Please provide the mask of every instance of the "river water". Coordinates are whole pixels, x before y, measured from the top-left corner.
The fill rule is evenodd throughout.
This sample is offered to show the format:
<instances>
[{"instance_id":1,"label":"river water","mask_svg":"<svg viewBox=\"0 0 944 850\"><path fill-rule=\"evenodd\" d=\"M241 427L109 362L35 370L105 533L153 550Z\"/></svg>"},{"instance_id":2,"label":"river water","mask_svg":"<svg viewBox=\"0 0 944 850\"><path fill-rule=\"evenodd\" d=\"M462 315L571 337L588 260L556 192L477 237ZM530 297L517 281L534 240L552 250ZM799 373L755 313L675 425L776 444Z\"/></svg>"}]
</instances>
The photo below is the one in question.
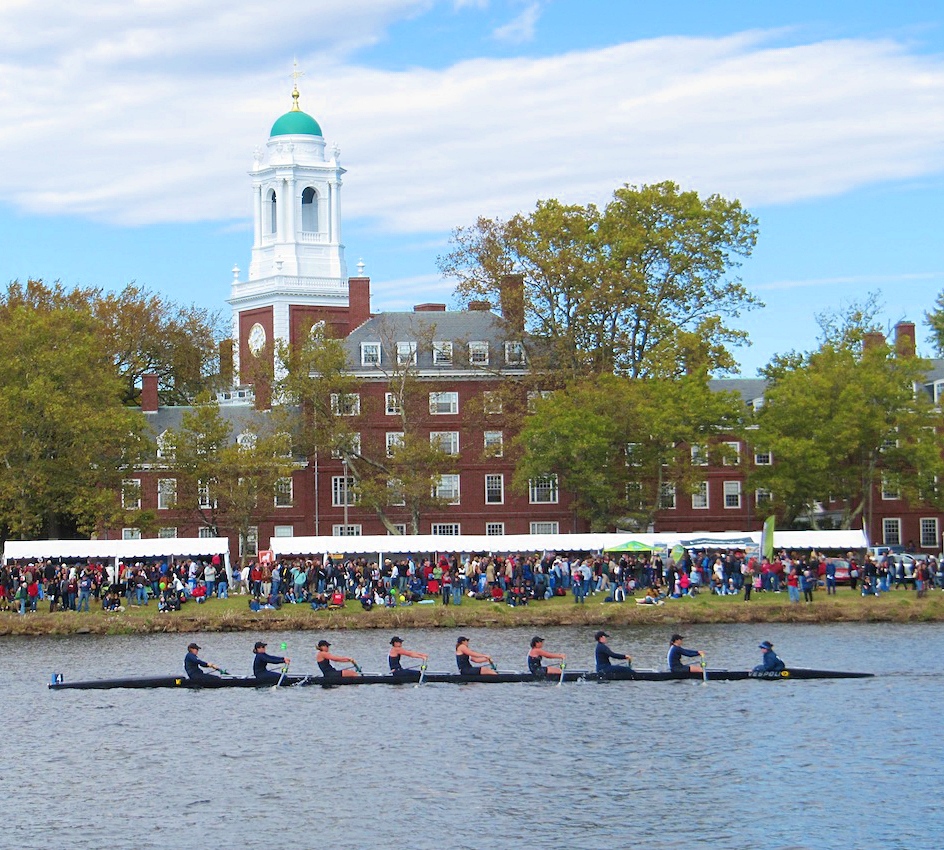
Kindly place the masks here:
<instances>
[{"instance_id":1,"label":"river water","mask_svg":"<svg viewBox=\"0 0 944 850\"><path fill-rule=\"evenodd\" d=\"M822 626L703 626L686 628L686 645L706 650L709 666L743 669L759 662L758 641L769 638L789 665L876 672L875 679L814 681L528 684L188 691L48 691L45 684L54 670L71 679L177 673L190 636L31 638L0 638L3 671L0 700L5 732L0 750L0 848L176 848L418 848L745 848L944 848L941 770L944 625L839 625ZM668 638L665 628L611 628L611 647L634 654L636 668L663 667ZM492 654L502 669L522 669L531 633L520 630L469 631L472 647ZM337 654L353 655L368 672L384 669L389 633L358 631L328 635ZM202 656L236 673L248 673L255 634L204 634ZM547 650L567 652L569 669L588 667L592 659L592 629L544 628ZM405 632L406 646L430 652L430 670L452 670L455 632ZM270 652L286 641L293 672L311 671L317 633L269 634Z\"/></svg>"}]
</instances>

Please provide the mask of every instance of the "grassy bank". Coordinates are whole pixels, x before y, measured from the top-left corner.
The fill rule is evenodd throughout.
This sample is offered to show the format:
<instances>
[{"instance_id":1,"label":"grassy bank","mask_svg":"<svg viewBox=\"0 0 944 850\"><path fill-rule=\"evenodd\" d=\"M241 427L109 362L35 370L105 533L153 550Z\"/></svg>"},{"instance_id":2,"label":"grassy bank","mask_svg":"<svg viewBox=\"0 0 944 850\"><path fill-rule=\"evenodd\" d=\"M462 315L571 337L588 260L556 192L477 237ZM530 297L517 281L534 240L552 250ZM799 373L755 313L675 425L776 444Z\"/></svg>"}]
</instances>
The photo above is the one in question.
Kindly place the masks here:
<instances>
[{"instance_id":1,"label":"grassy bank","mask_svg":"<svg viewBox=\"0 0 944 850\"><path fill-rule=\"evenodd\" d=\"M19 615L12 612L0 612L0 635L132 634L240 631L441 628L483 628L525 626L598 626L636 624L670 625L716 623L944 622L944 592L934 590L920 600L912 590L898 590L877 598L864 598L843 587L834 597L818 591L815 603L791 605L786 594L758 594L747 604L739 597L720 597L703 594L694 599L671 600L660 606L640 606L630 601L620 604L604 604L600 595L590 597L584 605L576 605L571 597L535 602L520 608L466 598L461 606L421 605L364 611L358 603L348 602L342 611L312 611L308 605L288 605L279 610L250 612L246 597L210 601L204 605L186 604L180 612L160 614L155 603L111 614L98 610L87 613L62 612Z\"/></svg>"}]
</instances>

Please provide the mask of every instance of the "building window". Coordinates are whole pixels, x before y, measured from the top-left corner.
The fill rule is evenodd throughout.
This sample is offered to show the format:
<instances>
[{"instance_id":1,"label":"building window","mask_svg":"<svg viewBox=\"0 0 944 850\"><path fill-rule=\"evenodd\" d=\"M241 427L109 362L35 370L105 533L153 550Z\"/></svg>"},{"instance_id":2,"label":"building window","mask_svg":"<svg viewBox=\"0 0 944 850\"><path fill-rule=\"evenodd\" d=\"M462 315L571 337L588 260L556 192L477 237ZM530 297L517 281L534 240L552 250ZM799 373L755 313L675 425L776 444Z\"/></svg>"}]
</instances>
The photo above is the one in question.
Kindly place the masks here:
<instances>
[{"instance_id":1,"label":"building window","mask_svg":"<svg viewBox=\"0 0 944 850\"><path fill-rule=\"evenodd\" d=\"M486 457L503 457L503 431L484 431L484 452Z\"/></svg>"},{"instance_id":2,"label":"building window","mask_svg":"<svg viewBox=\"0 0 944 850\"><path fill-rule=\"evenodd\" d=\"M556 504L558 501L558 480L556 475L550 475L539 478L529 480L529 489L530 503L534 504L545 503L551 503Z\"/></svg>"},{"instance_id":3,"label":"building window","mask_svg":"<svg viewBox=\"0 0 944 850\"><path fill-rule=\"evenodd\" d=\"M559 534L559 523L556 521L536 521L530 523L530 532L532 535L541 534Z\"/></svg>"},{"instance_id":4,"label":"building window","mask_svg":"<svg viewBox=\"0 0 944 850\"><path fill-rule=\"evenodd\" d=\"M209 481L202 480L198 482L198 506L202 509L215 509L217 506L216 499L211 499L210 486Z\"/></svg>"},{"instance_id":5,"label":"building window","mask_svg":"<svg viewBox=\"0 0 944 850\"><path fill-rule=\"evenodd\" d=\"M709 506L709 502L708 481L701 481L696 487L692 495L692 509L707 509Z\"/></svg>"},{"instance_id":6,"label":"building window","mask_svg":"<svg viewBox=\"0 0 944 850\"><path fill-rule=\"evenodd\" d=\"M342 394L332 393L330 397L332 413L336 416L355 416L360 414L360 395L356 393L350 393Z\"/></svg>"},{"instance_id":7,"label":"building window","mask_svg":"<svg viewBox=\"0 0 944 850\"><path fill-rule=\"evenodd\" d=\"M772 454L768 451L759 451L754 453L754 463L758 466L765 466L772 465Z\"/></svg>"},{"instance_id":8,"label":"building window","mask_svg":"<svg viewBox=\"0 0 944 850\"><path fill-rule=\"evenodd\" d=\"M302 231L312 233L318 232L318 195L314 188L310 187L306 187L302 192L301 198L302 214Z\"/></svg>"},{"instance_id":9,"label":"building window","mask_svg":"<svg viewBox=\"0 0 944 850\"><path fill-rule=\"evenodd\" d=\"M542 399L549 398L552 392L545 390L541 391L528 391L527 396L527 409L528 413L535 413L537 406L537 402Z\"/></svg>"},{"instance_id":10,"label":"building window","mask_svg":"<svg viewBox=\"0 0 944 850\"><path fill-rule=\"evenodd\" d=\"M386 455L388 458L393 456L397 449L402 448L404 441L404 432L397 431L399 432L386 432Z\"/></svg>"},{"instance_id":11,"label":"building window","mask_svg":"<svg viewBox=\"0 0 944 850\"><path fill-rule=\"evenodd\" d=\"M625 488L625 495L627 507L633 511L638 511L643 509L643 486L641 482L637 481L627 481Z\"/></svg>"},{"instance_id":12,"label":"building window","mask_svg":"<svg viewBox=\"0 0 944 850\"><path fill-rule=\"evenodd\" d=\"M707 447L703 445L693 445L691 448L691 462L692 466L708 466L708 456Z\"/></svg>"},{"instance_id":13,"label":"building window","mask_svg":"<svg viewBox=\"0 0 944 850\"><path fill-rule=\"evenodd\" d=\"M501 393L494 391L486 391L482 393L483 405L483 410L486 415L497 415L503 413L503 405Z\"/></svg>"},{"instance_id":14,"label":"building window","mask_svg":"<svg viewBox=\"0 0 944 850\"><path fill-rule=\"evenodd\" d=\"M459 455L459 432L454 431L448 432L430 432L430 444L447 454L452 455Z\"/></svg>"},{"instance_id":15,"label":"building window","mask_svg":"<svg viewBox=\"0 0 944 850\"><path fill-rule=\"evenodd\" d=\"M238 435L236 439L237 444L241 449L250 450L255 448L257 439L256 435L252 432L247 431Z\"/></svg>"},{"instance_id":16,"label":"building window","mask_svg":"<svg viewBox=\"0 0 944 850\"><path fill-rule=\"evenodd\" d=\"M177 537L177 527L162 527L158 529L158 539L173 539Z\"/></svg>"},{"instance_id":17,"label":"building window","mask_svg":"<svg viewBox=\"0 0 944 850\"><path fill-rule=\"evenodd\" d=\"M460 523L433 523L431 526L431 533L434 535L457 536L461 534Z\"/></svg>"},{"instance_id":18,"label":"building window","mask_svg":"<svg viewBox=\"0 0 944 850\"><path fill-rule=\"evenodd\" d=\"M126 510L139 510L141 507L141 479L126 479L122 481L122 508Z\"/></svg>"},{"instance_id":19,"label":"building window","mask_svg":"<svg viewBox=\"0 0 944 850\"><path fill-rule=\"evenodd\" d=\"M332 505L336 507L347 505L353 505L357 504L357 495L354 490L355 484L355 479L350 476L332 476Z\"/></svg>"},{"instance_id":20,"label":"building window","mask_svg":"<svg viewBox=\"0 0 944 850\"><path fill-rule=\"evenodd\" d=\"M278 228L277 199L275 191L270 189L267 194L268 212L268 216L264 215L264 219L266 223L266 234L271 236L277 234Z\"/></svg>"},{"instance_id":21,"label":"building window","mask_svg":"<svg viewBox=\"0 0 944 850\"><path fill-rule=\"evenodd\" d=\"M282 477L276 482L274 490L274 506L277 508L287 508L293 506L293 479L290 477Z\"/></svg>"},{"instance_id":22,"label":"building window","mask_svg":"<svg viewBox=\"0 0 944 850\"><path fill-rule=\"evenodd\" d=\"M891 483L887 479L883 477L881 487L881 499L887 501L900 499L900 491Z\"/></svg>"},{"instance_id":23,"label":"building window","mask_svg":"<svg viewBox=\"0 0 944 850\"><path fill-rule=\"evenodd\" d=\"M122 540L137 540L141 539L141 532L140 528L122 528Z\"/></svg>"},{"instance_id":24,"label":"building window","mask_svg":"<svg viewBox=\"0 0 944 850\"><path fill-rule=\"evenodd\" d=\"M176 505L177 479L158 479L158 510L166 510L174 508Z\"/></svg>"},{"instance_id":25,"label":"building window","mask_svg":"<svg viewBox=\"0 0 944 850\"><path fill-rule=\"evenodd\" d=\"M402 407L400 401L400 397L395 393L386 392L385 397L385 411L387 415L400 415L402 411Z\"/></svg>"},{"instance_id":26,"label":"building window","mask_svg":"<svg viewBox=\"0 0 944 850\"><path fill-rule=\"evenodd\" d=\"M625 444L625 459L626 466L637 467L642 466L641 455L642 444L635 442L630 442Z\"/></svg>"},{"instance_id":27,"label":"building window","mask_svg":"<svg viewBox=\"0 0 944 850\"><path fill-rule=\"evenodd\" d=\"M733 509L741 507L741 482L737 481L724 481L723 486L724 509Z\"/></svg>"},{"instance_id":28,"label":"building window","mask_svg":"<svg viewBox=\"0 0 944 850\"><path fill-rule=\"evenodd\" d=\"M341 524L332 526L332 536L362 536L362 526L359 524L351 524L345 525Z\"/></svg>"},{"instance_id":29,"label":"building window","mask_svg":"<svg viewBox=\"0 0 944 850\"><path fill-rule=\"evenodd\" d=\"M359 432L353 432L345 435L341 438L342 442L331 450L331 458L338 460L343 460L348 457L361 455L361 436Z\"/></svg>"},{"instance_id":30,"label":"building window","mask_svg":"<svg viewBox=\"0 0 944 850\"><path fill-rule=\"evenodd\" d=\"M290 538L294 537L294 525L274 525L273 537L280 538Z\"/></svg>"},{"instance_id":31,"label":"building window","mask_svg":"<svg viewBox=\"0 0 944 850\"><path fill-rule=\"evenodd\" d=\"M453 361L453 343L444 341L433 342L432 351L433 365L438 366L445 366L452 365Z\"/></svg>"},{"instance_id":32,"label":"building window","mask_svg":"<svg viewBox=\"0 0 944 850\"><path fill-rule=\"evenodd\" d=\"M472 365L485 366L489 365L489 344L485 341L474 341L469 343L468 350L469 363Z\"/></svg>"},{"instance_id":33,"label":"building window","mask_svg":"<svg viewBox=\"0 0 944 850\"><path fill-rule=\"evenodd\" d=\"M486 524L485 530L486 536L500 536L505 534L505 524L502 522L490 522Z\"/></svg>"},{"instance_id":34,"label":"building window","mask_svg":"<svg viewBox=\"0 0 944 850\"><path fill-rule=\"evenodd\" d=\"M763 488L759 488L755 490L755 504L759 506L764 505L769 505L773 500L773 494L771 490Z\"/></svg>"},{"instance_id":35,"label":"building window","mask_svg":"<svg viewBox=\"0 0 944 850\"><path fill-rule=\"evenodd\" d=\"M405 506L406 502L404 489L402 480L396 478L392 478L387 480L387 504L390 506Z\"/></svg>"},{"instance_id":36,"label":"building window","mask_svg":"<svg viewBox=\"0 0 944 850\"><path fill-rule=\"evenodd\" d=\"M416 342L410 341L401 341L396 343L396 359L397 365L416 365Z\"/></svg>"},{"instance_id":37,"label":"building window","mask_svg":"<svg viewBox=\"0 0 944 850\"><path fill-rule=\"evenodd\" d=\"M449 504L460 504L460 476L457 474L445 474L439 476L433 489L433 496L444 501Z\"/></svg>"},{"instance_id":38,"label":"building window","mask_svg":"<svg viewBox=\"0 0 944 850\"><path fill-rule=\"evenodd\" d=\"M676 487L674 483L664 483L660 485L659 494L659 508L663 510L676 509Z\"/></svg>"},{"instance_id":39,"label":"building window","mask_svg":"<svg viewBox=\"0 0 944 850\"><path fill-rule=\"evenodd\" d=\"M458 413L458 392L450 391L452 392L433 392L429 394L429 413L435 415L453 415Z\"/></svg>"},{"instance_id":40,"label":"building window","mask_svg":"<svg viewBox=\"0 0 944 850\"><path fill-rule=\"evenodd\" d=\"M504 478L503 474L485 474L485 504L503 504L504 500L504 493L503 486Z\"/></svg>"},{"instance_id":41,"label":"building window","mask_svg":"<svg viewBox=\"0 0 944 850\"><path fill-rule=\"evenodd\" d=\"M883 540L883 545L901 545L901 521L897 518L883 518L882 524Z\"/></svg>"},{"instance_id":42,"label":"building window","mask_svg":"<svg viewBox=\"0 0 944 850\"><path fill-rule=\"evenodd\" d=\"M723 465L728 466L736 466L740 464L740 442L724 442L724 450Z\"/></svg>"},{"instance_id":43,"label":"building window","mask_svg":"<svg viewBox=\"0 0 944 850\"><path fill-rule=\"evenodd\" d=\"M519 341L505 342L505 361L506 365L517 366L523 366L525 363L525 353L523 343Z\"/></svg>"},{"instance_id":44,"label":"building window","mask_svg":"<svg viewBox=\"0 0 944 850\"><path fill-rule=\"evenodd\" d=\"M250 526L247 530L245 538L240 537L240 542L239 551L240 557L254 558L258 556L258 526Z\"/></svg>"},{"instance_id":45,"label":"building window","mask_svg":"<svg viewBox=\"0 0 944 850\"><path fill-rule=\"evenodd\" d=\"M201 526L198 530L198 537L202 539L206 539L213 538L216 536L213 528L206 526Z\"/></svg>"},{"instance_id":46,"label":"building window","mask_svg":"<svg viewBox=\"0 0 944 850\"><path fill-rule=\"evenodd\" d=\"M158 459L174 459L176 451L172 433L166 429L156 438L156 455Z\"/></svg>"},{"instance_id":47,"label":"building window","mask_svg":"<svg viewBox=\"0 0 944 850\"><path fill-rule=\"evenodd\" d=\"M920 546L923 548L931 548L937 551L940 545L940 541L937 518L922 518L920 521Z\"/></svg>"},{"instance_id":48,"label":"building window","mask_svg":"<svg viewBox=\"0 0 944 850\"><path fill-rule=\"evenodd\" d=\"M381 344L378 342L361 342L361 365L379 365L381 362Z\"/></svg>"},{"instance_id":49,"label":"building window","mask_svg":"<svg viewBox=\"0 0 944 850\"><path fill-rule=\"evenodd\" d=\"M392 532L388 527L387 532L388 536L396 535L397 536L405 536L407 532L406 523L394 523Z\"/></svg>"}]
</instances>

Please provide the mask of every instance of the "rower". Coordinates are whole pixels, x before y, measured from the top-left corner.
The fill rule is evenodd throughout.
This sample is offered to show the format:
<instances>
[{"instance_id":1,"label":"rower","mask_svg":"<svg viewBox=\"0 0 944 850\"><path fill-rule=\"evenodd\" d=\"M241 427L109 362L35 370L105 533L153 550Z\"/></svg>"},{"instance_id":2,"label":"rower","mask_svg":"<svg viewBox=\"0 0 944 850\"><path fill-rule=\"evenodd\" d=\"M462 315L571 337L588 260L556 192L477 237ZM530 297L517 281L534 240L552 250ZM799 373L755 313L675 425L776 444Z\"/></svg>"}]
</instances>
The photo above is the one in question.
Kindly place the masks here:
<instances>
[{"instance_id":1,"label":"rower","mask_svg":"<svg viewBox=\"0 0 944 850\"><path fill-rule=\"evenodd\" d=\"M779 673L786 669L786 665L776 654L773 649L773 644L769 641L765 640L757 646L763 653L761 664L754 667L752 672L758 672Z\"/></svg>"},{"instance_id":2,"label":"rower","mask_svg":"<svg viewBox=\"0 0 944 850\"><path fill-rule=\"evenodd\" d=\"M267 646L265 642L261 641L257 641L254 646L253 673L255 678L262 682L270 682L278 684L281 678L281 674L267 669L267 665L274 664L278 664L287 666L290 662L290 658L270 655L265 651Z\"/></svg>"},{"instance_id":3,"label":"rower","mask_svg":"<svg viewBox=\"0 0 944 850\"><path fill-rule=\"evenodd\" d=\"M610 659L625 660L631 669L631 656L613 651L607 644L607 640L609 636L605 631L601 630L596 632L594 636L596 641L595 654L596 672L605 676L619 670L625 670L626 668L612 664Z\"/></svg>"},{"instance_id":4,"label":"rower","mask_svg":"<svg viewBox=\"0 0 944 850\"><path fill-rule=\"evenodd\" d=\"M355 669L347 668L340 670L334 667L331 662L342 663L349 663L357 667L356 663L353 658L337 656L329 652L330 643L326 640L322 639L317 645L316 662L322 673L325 678L356 677L360 675Z\"/></svg>"},{"instance_id":5,"label":"rower","mask_svg":"<svg viewBox=\"0 0 944 850\"><path fill-rule=\"evenodd\" d=\"M407 657L421 659L425 665L429 655L404 649L402 645L403 641L401 637L395 636L390 640L391 648L388 654L388 662L391 673L394 677L399 677L419 679L421 673L416 670L403 668L400 661L400 657Z\"/></svg>"},{"instance_id":6,"label":"rower","mask_svg":"<svg viewBox=\"0 0 944 850\"><path fill-rule=\"evenodd\" d=\"M479 664L492 664L492 659L488 656L471 650L468 645L469 639L463 635L457 639L456 648L456 660L460 675L495 675L497 671L492 667L473 666L472 662Z\"/></svg>"},{"instance_id":7,"label":"rower","mask_svg":"<svg viewBox=\"0 0 944 850\"><path fill-rule=\"evenodd\" d=\"M676 633L671 636L670 645L667 656L669 671L673 673L703 673L703 668L700 663L686 663L682 661L683 656L685 658L704 657L704 652L687 649L682 646L683 636Z\"/></svg>"},{"instance_id":8,"label":"rower","mask_svg":"<svg viewBox=\"0 0 944 850\"><path fill-rule=\"evenodd\" d=\"M200 646L192 641L188 646L188 650L184 660L184 667L187 677L191 679L201 679L218 678L204 672L202 668L208 668L219 672L221 668L198 657Z\"/></svg>"},{"instance_id":9,"label":"rower","mask_svg":"<svg viewBox=\"0 0 944 850\"><path fill-rule=\"evenodd\" d=\"M561 667L543 667L542 658L566 660L566 655L551 653L543 649L544 639L538 636L534 636L531 640L531 648L528 654L528 666L529 670L536 679L545 679L549 674L557 676L561 675L562 671Z\"/></svg>"}]
</instances>

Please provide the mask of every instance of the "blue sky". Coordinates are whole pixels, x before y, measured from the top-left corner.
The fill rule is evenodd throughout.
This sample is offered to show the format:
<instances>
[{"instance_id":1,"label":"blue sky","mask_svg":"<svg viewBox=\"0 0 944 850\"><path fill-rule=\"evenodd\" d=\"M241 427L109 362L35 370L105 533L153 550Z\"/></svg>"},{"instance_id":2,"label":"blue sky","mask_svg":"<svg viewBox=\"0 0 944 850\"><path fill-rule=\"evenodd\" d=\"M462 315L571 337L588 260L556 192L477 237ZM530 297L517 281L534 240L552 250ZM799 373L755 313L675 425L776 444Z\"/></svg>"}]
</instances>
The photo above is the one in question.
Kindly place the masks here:
<instances>
[{"instance_id":1,"label":"blue sky","mask_svg":"<svg viewBox=\"0 0 944 850\"><path fill-rule=\"evenodd\" d=\"M319 119L329 144L339 143L345 168L343 237L350 271L362 257L373 280L373 309L404 309L423 301L451 301L452 284L438 276L435 257L446 250L451 228L532 208L539 197L601 204L618 185L672 179L690 189L740 198L760 220L760 243L740 275L767 306L741 318L754 344L738 352L744 375L752 375L776 353L816 345L816 315L878 292L888 325L905 318L920 323L944 285L944 36L941 4L909 2L754 3L611 0L287 0L265 10L249 1L173 0L129 3L95 0L2 5L0 19L0 280L31 277L117 289L132 280L179 300L224 309L233 265L247 269L251 237L248 168L274 119L289 107L293 56L302 68L302 107Z\"/></svg>"}]
</instances>

